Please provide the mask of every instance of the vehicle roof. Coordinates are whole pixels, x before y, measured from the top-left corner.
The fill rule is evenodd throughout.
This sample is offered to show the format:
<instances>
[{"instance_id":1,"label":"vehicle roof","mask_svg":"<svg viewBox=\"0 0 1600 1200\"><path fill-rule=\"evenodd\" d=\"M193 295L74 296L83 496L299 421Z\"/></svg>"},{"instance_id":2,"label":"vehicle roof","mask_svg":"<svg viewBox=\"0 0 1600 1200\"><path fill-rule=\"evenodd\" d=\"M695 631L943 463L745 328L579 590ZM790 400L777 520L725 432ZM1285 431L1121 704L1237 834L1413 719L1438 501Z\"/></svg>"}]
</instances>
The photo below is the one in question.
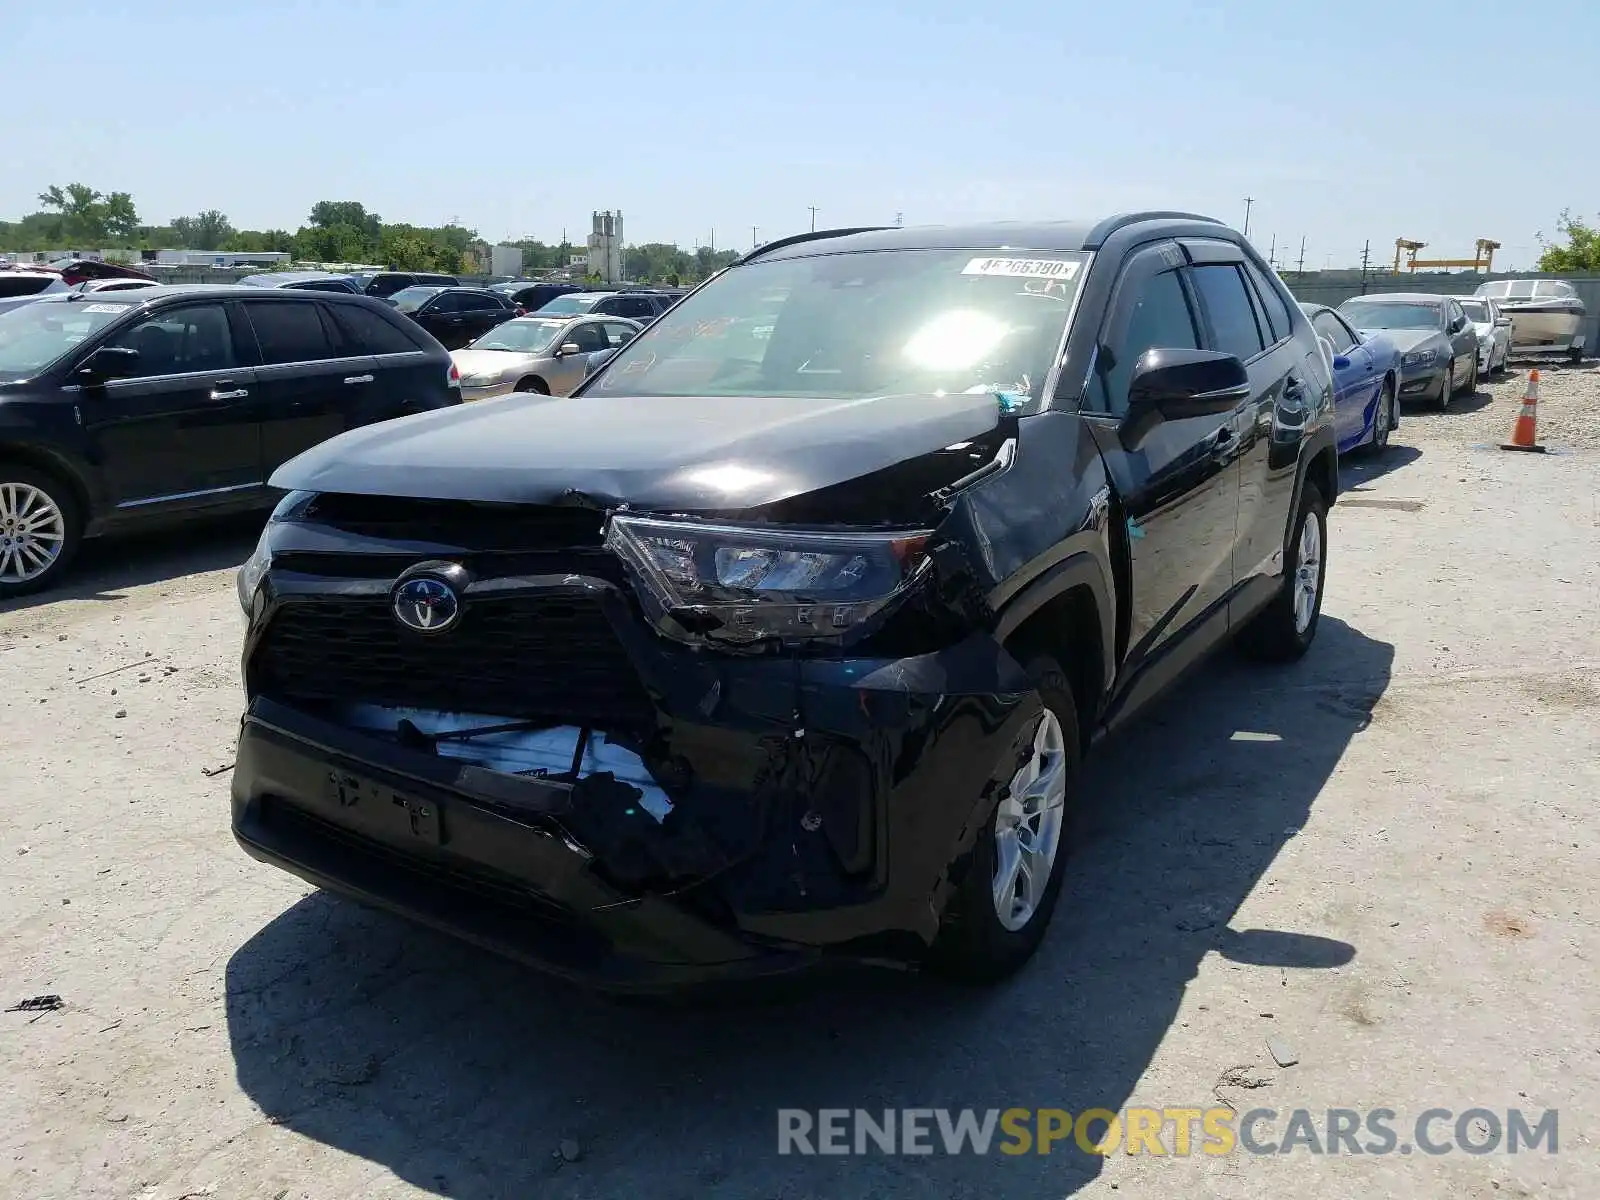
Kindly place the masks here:
<instances>
[{"instance_id":1,"label":"vehicle roof","mask_svg":"<svg viewBox=\"0 0 1600 1200\"><path fill-rule=\"evenodd\" d=\"M292 282L296 281L328 279L352 279L352 275L345 275L334 272L308 270L306 271L262 272L253 274L244 278Z\"/></svg>"},{"instance_id":2,"label":"vehicle roof","mask_svg":"<svg viewBox=\"0 0 1600 1200\"><path fill-rule=\"evenodd\" d=\"M1439 294L1399 292L1370 294L1352 297L1341 303L1348 303L1355 300L1380 303L1395 302L1406 302L1415 303L1422 302L1435 303L1448 299L1459 299L1459 297L1452 297Z\"/></svg>"},{"instance_id":3,"label":"vehicle roof","mask_svg":"<svg viewBox=\"0 0 1600 1200\"><path fill-rule=\"evenodd\" d=\"M1173 236L1194 235L1196 225L1214 226L1216 234L1229 232L1226 226L1215 219L1198 214L1162 211L1122 214L1098 220L1009 221L940 226L867 228L802 234L757 248L741 261L797 257L810 255L900 249L967 249L1071 252L1098 249L1114 233L1137 225L1156 235L1169 231Z\"/></svg>"},{"instance_id":4,"label":"vehicle roof","mask_svg":"<svg viewBox=\"0 0 1600 1200\"><path fill-rule=\"evenodd\" d=\"M170 298L213 298L223 300L236 300L254 297L278 300L346 302L360 297L334 292L308 292L298 293L278 288L231 284L154 284L146 287L128 290L126 303L131 305L153 303ZM69 293L74 299L96 297L93 303L124 303L114 291L109 297L97 292Z\"/></svg>"}]
</instances>

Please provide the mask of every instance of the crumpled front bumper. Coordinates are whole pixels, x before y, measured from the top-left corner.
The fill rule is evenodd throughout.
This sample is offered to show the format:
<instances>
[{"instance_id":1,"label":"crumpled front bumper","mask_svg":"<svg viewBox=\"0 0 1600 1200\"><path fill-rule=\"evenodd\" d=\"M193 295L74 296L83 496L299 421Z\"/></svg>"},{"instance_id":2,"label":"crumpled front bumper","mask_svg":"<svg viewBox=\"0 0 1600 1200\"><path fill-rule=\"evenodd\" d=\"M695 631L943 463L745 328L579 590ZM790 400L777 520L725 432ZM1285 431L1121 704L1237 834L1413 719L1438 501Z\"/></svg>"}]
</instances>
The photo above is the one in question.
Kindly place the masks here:
<instances>
[{"instance_id":1,"label":"crumpled front bumper","mask_svg":"<svg viewBox=\"0 0 1600 1200\"><path fill-rule=\"evenodd\" d=\"M691 783L662 780L682 821L721 814L747 818L759 836L729 852L719 868L667 888L630 881L610 847L579 840L585 809L611 801L597 776L571 783L509 775L381 740L264 696L255 696L243 720L233 780L233 830L245 852L323 887L398 913L567 978L606 990L651 992L801 969L825 957L910 959L933 939L952 884L1041 707L1021 668L986 634L944 651L900 660L773 658L719 662L715 716L686 709L674 697L651 690ZM663 647L659 653L695 659L703 673L706 657ZM726 836L708 819L711 840ZM759 762L751 774L732 764Z\"/></svg>"}]
</instances>

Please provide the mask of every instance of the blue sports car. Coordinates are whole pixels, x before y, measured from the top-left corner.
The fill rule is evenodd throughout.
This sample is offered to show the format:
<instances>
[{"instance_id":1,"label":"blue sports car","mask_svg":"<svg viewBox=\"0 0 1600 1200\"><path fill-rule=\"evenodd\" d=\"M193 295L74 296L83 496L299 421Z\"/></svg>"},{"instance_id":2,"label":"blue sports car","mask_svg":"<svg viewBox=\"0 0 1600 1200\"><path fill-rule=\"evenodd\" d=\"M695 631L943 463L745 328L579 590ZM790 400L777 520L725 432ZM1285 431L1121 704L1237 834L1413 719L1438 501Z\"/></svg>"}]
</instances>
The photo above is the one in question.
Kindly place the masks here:
<instances>
[{"instance_id":1,"label":"blue sports car","mask_svg":"<svg viewBox=\"0 0 1600 1200\"><path fill-rule=\"evenodd\" d=\"M1335 389L1335 435L1340 455L1364 446L1379 454L1387 448L1390 432L1399 426L1399 408L1396 399L1402 356L1392 341L1382 334L1357 332L1332 307L1302 302L1301 307L1318 336L1331 363Z\"/></svg>"}]
</instances>

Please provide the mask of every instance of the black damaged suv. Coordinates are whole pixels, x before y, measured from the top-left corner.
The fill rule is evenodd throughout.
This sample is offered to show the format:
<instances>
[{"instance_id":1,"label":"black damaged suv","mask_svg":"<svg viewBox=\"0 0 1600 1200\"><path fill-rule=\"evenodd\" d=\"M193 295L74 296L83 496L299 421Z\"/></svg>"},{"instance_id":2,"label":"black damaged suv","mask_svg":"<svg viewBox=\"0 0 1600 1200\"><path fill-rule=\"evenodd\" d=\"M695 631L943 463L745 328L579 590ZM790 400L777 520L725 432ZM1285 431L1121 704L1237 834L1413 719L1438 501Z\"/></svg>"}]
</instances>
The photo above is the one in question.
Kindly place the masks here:
<instances>
[{"instance_id":1,"label":"black damaged suv","mask_svg":"<svg viewBox=\"0 0 1600 1200\"><path fill-rule=\"evenodd\" d=\"M522 395L349 432L287 463L271 481L289 492L239 576L248 700L234 773L233 830L247 853L320 884L600 987L646 990L789 970L829 956L920 961L969 979L1000 979L1033 954L1055 907L1070 843L1080 754L1230 637L1266 659L1297 659L1316 635L1336 477L1330 380L1313 331L1283 286L1237 232L1194 214L1146 213L1087 223L817 232L766 245L683 300L563 401Z\"/></svg>"}]
</instances>

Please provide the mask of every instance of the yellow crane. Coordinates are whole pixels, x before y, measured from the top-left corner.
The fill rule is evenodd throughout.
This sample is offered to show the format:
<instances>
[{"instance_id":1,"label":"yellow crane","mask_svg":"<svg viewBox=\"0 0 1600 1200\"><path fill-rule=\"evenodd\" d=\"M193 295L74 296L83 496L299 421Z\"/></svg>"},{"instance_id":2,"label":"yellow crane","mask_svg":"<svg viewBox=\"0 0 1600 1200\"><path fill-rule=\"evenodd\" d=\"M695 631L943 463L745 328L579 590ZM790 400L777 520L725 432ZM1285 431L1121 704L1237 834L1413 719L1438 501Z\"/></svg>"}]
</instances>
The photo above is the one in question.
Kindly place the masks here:
<instances>
[{"instance_id":1,"label":"yellow crane","mask_svg":"<svg viewBox=\"0 0 1600 1200\"><path fill-rule=\"evenodd\" d=\"M1425 247L1426 243L1397 237L1395 244L1394 274L1402 271L1402 253L1406 256L1405 267L1413 273L1420 269L1469 268L1476 272L1487 273L1492 270L1493 253L1503 245L1497 241L1481 238L1476 241L1474 259L1417 259L1417 252Z\"/></svg>"}]
</instances>

